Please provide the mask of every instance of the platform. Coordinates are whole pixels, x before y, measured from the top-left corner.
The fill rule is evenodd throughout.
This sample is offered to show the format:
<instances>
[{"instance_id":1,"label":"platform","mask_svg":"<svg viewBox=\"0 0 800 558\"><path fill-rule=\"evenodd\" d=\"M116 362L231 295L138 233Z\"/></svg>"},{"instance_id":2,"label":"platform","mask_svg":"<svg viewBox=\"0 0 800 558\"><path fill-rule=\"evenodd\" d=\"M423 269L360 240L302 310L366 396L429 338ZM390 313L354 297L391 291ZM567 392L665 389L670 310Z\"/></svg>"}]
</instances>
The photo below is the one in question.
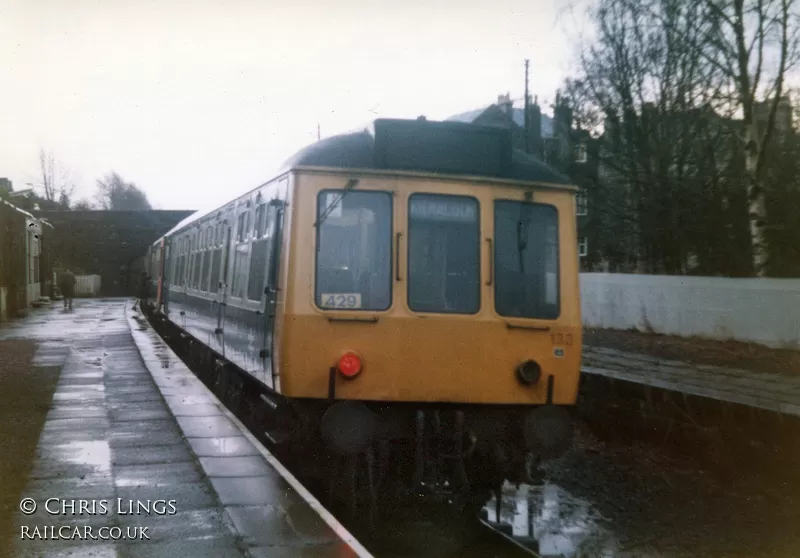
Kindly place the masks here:
<instances>
[{"instance_id":1,"label":"platform","mask_svg":"<svg viewBox=\"0 0 800 558\"><path fill-rule=\"evenodd\" d=\"M800 376L768 374L708 365L693 365L678 361L661 359L641 354L600 347L583 346L582 373L601 376L686 394L754 407L787 415L800 416Z\"/></svg>"},{"instance_id":2,"label":"platform","mask_svg":"<svg viewBox=\"0 0 800 558\"><path fill-rule=\"evenodd\" d=\"M27 318L0 327L0 340L26 338L38 344L34 364L62 365L59 381L37 446L34 464L21 497L34 500L37 510L29 515L16 511L15 556L64 557L253 557L337 557L370 555L246 429L184 365L143 320L132 312L132 301L112 300L76 300L73 312L65 312L60 305L33 311ZM88 502L82 510L79 500Z\"/></svg>"}]
</instances>

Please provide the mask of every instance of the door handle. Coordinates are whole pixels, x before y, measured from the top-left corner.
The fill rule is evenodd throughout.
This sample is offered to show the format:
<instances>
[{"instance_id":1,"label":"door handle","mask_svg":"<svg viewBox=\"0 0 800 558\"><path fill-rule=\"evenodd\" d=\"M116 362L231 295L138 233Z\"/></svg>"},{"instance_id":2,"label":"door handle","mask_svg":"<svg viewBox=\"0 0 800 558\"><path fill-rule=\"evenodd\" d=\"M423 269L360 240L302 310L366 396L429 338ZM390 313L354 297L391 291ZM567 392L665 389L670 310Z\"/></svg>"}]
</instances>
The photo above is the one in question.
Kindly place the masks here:
<instances>
[{"instance_id":1,"label":"door handle","mask_svg":"<svg viewBox=\"0 0 800 558\"><path fill-rule=\"evenodd\" d=\"M395 262L396 272L396 281L401 281L400 270L400 244L402 235L401 231L396 234Z\"/></svg>"},{"instance_id":2,"label":"door handle","mask_svg":"<svg viewBox=\"0 0 800 558\"><path fill-rule=\"evenodd\" d=\"M493 283L494 263L493 260L494 255L493 252L493 241L489 238L485 238L486 242L488 246L488 257L489 271L488 278L486 282L486 286L491 286Z\"/></svg>"}]
</instances>

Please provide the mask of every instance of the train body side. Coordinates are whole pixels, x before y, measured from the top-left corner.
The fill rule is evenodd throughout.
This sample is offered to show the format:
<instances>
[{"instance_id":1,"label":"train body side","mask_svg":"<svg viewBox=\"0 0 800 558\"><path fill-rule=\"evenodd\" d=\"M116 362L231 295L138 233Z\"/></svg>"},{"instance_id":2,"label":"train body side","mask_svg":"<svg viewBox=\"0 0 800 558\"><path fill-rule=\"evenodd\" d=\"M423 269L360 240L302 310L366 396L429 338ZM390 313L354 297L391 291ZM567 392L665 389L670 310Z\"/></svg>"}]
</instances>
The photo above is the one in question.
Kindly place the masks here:
<instances>
[{"instance_id":1,"label":"train body side","mask_svg":"<svg viewBox=\"0 0 800 558\"><path fill-rule=\"evenodd\" d=\"M281 230L271 228L279 211L285 215L289 192L289 175L283 175L177 230L165 238L164 276L162 281L163 311L168 319L181 327L201 342L220 354L270 389L279 390L273 352L273 323L281 300L264 291L270 276L275 276L286 251L282 246L287 242Z\"/></svg>"}]
</instances>

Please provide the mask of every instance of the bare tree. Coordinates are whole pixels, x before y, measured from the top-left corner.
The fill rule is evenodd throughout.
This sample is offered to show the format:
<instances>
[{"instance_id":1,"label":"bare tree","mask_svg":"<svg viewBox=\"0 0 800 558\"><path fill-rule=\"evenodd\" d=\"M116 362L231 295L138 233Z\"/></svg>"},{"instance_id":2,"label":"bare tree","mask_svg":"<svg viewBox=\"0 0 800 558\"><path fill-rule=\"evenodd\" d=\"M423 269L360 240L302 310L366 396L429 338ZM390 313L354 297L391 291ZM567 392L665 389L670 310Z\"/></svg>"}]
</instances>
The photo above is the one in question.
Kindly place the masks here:
<instances>
[{"instance_id":1,"label":"bare tree","mask_svg":"<svg viewBox=\"0 0 800 558\"><path fill-rule=\"evenodd\" d=\"M741 257L740 212L742 230L746 230L744 245L750 271L763 277L769 263L766 168L779 123L789 117L790 108L786 96L786 76L800 58L800 17L796 0L598 0L592 16L597 38L582 52L582 72L567 84L570 96L581 103L575 114L591 129L603 117L617 124L613 135L606 130L603 140L617 134L614 148L605 140L603 165L628 186L632 198L630 210L637 220L640 256L652 262L662 259L664 249L679 248L669 259L683 259L681 245L693 245L724 266L726 258L696 243L696 238L736 241L739 249L729 249L728 256ZM697 208L708 212L698 219ZM715 233L711 223L725 234ZM654 222L662 231L651 229Z\"/></svg>"},{"instance_id":2,"label":"bare tree","mask_svg":"<svg viewBox=\"0 0 800 558\"><path fill-rule=\"evenodd\" d=\"M601 179L597 199L609 200L600 210L610 214L616 223L626 223L627 237L634 236L637 240L634 257L650 272L685 273L692 235L699 225L692 198L714 185L714 176L700 173L705 161L698 160L698 153L707 153L710 146L721 143L724 127L710 108L717 70L699 57L686 39L699 33L695 23L703 9L685 0L600 0L593 15L597 35L592 45L583 51L579 76L567 82L566 93L571 100L577 120L589 130L597 129L604 120L605 129L600 141ZM620 230L617 226L607 249L618 250Z\"/></svg>"},{"instance_id":3,"label":"bare tree","mask_svg":"<svg viewBox=\"0 0 800 558\"><path fill-rule=\"evenodd\" d=\"M49 202L55 202L66 208L70 206L70 200L75 190L75 185L71 183L68 169L56 161L52 153L46 151L42 148L39 153L40 173L41 174L39 187L45 200Z\"/></svg>"},{"instance_id":4,"label":"bare tree","mask_svg":"<svg viewBox=\"0 0 800 558\"><path fill-rule=\"evenodd\" d=\"M797 0L702 0L695 5L701 9L691 32L679 31L678 36L694 50L696 57L712 68L716 75L713 91L715 109L742 121L738 135L746 185L753 271L759 276L766 275L768 260L766 198L764 184L764 165L775 131L776 117L785 102L786 76L797 64L800 53L800 13ZM663 14L649 9L648 16L652 19L665 21ZM640 6L637 0L621 0L629 6Z\"/></svg>"},{"instance_id":5,"label":"bare tree","mask_svg":"<svg viewBox=\"0 0 800 558\"><path fill-rule=\"evenodd\" d=\"M800 34L798 4L796 0L705 0L704 34L702 42L692 44L724 77L718 89L719 97L730 103L730 107L742 117L744 125L741 136L745 161L749 210L750 233L753 250L753 268L758 277L765 274L769 255L766 232L767 220L765 192L763 180L766 156L774 136L777 115L786 89L786 75L798 62Z\"/></svg>"},{"instance_id":6,"label":"bare tree","mask_svg":"<svg viewBox=\"0 0 800 558\"><path fill-rule=\"evenodd\" d=\"M104 179L96 181L98 187L96 198L99 205L102 209L109 210L143 210L152 209L146 195L135 184L125 182L117 173L113 172L107 175Z\"/></svg>"}]
</instances>

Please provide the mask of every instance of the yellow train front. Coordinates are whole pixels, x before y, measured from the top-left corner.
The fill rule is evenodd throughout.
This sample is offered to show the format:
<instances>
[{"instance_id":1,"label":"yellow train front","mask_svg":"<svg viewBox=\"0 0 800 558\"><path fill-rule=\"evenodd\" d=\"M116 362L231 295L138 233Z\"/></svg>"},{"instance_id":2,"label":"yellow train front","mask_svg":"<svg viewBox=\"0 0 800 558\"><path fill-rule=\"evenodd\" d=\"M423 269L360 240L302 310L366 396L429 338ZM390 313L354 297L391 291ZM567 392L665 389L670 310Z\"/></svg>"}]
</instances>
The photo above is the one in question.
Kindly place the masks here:
<instances>
[{"instance_id":1,"label":"yellow train front","mask_svg":"<svg viewBox=\"0 0 800 558\"><path fill-rule=\"evenodd\" d=\"M151 274L158 279L157 308L197 346L214 351L223 393L257 390L256 424L276 443L296 448L318 447L320 440L336 455L366 456L370 473L407 480L416 486L494 487L504 479L524 481L534 460L560 454L569 446L572 431L568 409L576 401L581 357L581 331L574 189L568 180L531 157L513 149L509 130L456 123L378 119L370 130L325 139L298 153L273 180L209 213L190 217L153 245Z\"/></svg>"},{"instance_id":2,"label":"yellow train front","mask_svg":"<svg viewBox=\"0 0 800 558\"><path fill-rule=\"evenodd\" d=\"M311 148L294 161L285 297L280 306L276 334L281 393L284 397L324 399L321 432L327 443L343 452L361 451L379 441L389 441L413 458L413 476L420 480L436 465L476 471L484 482L525 477L526 456L545 457L562 453L571 440L570 416L563 408L576 402L581 356L581 335L574 189L567 180L521 152L513 152L507 130L444 123L378 120L358 154L356 145L341 146L334 140ZM368 168L346 158L373 162ZM337 162L362 168L335 168Z\"/></svg>"}]
</instances>

